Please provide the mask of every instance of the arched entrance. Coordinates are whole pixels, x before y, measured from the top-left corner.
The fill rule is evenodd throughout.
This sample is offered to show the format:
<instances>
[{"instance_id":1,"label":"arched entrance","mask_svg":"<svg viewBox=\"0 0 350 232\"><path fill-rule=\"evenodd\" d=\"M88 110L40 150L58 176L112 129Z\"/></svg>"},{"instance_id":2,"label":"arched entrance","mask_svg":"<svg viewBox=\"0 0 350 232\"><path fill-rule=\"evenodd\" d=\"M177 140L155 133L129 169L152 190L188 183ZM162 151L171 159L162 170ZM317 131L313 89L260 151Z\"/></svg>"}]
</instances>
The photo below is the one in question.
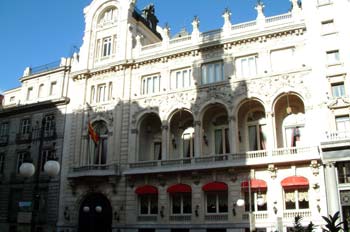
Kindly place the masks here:
<instances>
[{"instance_id":1,"label":"arched entrance","mask_svg":"<svg viewBox=\"0 0 350 232\"><path fill-rule=\"evenodd\" d=\"M79 232L111 232L112 220L112 209L109 200L103 195L99 193L95 193L87 196L82 203L79 210Z\"/></svg>"}]
</instances>

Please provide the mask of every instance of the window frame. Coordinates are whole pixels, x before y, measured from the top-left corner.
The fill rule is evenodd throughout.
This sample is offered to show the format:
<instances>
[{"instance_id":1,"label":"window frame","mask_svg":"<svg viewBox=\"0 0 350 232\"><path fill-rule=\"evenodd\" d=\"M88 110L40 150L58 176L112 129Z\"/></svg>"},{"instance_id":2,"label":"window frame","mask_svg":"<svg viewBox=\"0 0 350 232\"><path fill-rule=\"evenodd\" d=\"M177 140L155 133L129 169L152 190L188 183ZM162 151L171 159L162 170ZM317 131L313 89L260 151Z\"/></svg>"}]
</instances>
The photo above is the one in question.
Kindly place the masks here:
<instances>
[{"instance_id":1,"label":"window frame","mask_svg":"<svg viewBox=\"0 0 350 232\"><path fill-rule=\"evenodd\" d=\"M339 64L341 60L340 56L340 52L339 49L333 49L335 50L330 50L326 52L327 64L330 65Z\"/></svg>"},{"instance_id":2,"label":"window frame","mask_svg":"<svg viewBox=\"0 0 350 232\"><path fill-rule=\"evenodd\" d=\"M205 63L204 62L201 66L201 84L204 85L217 83L221 82L225 80L224 71L224 62L223 60L219 60L217 61L216 61ZM219 68L218 70L216 68L218 64ZM219 71L219 75L217 75L218 73L216 72Z\"/></svg>"},{"instance_id":3,"label":"window frame","mask_svg":"<svg viewBox=\"0 0 350 232\"><path fill-rule=\"evenodd\" d=\"M31 119L29 118L23 118L22 120L21 118L20 127L20 135L26 135L31 133Z\"/></svg>"},{"instance_id":4,"label":"window frame","mask_svg":"<svg viewBox=\"0 0 350 232\"><path fill-rule=\"evenodd\" d=\"M7 137L9 134L9 122L2 122L0 125L0 137Z\"/></svg>"},{"instance_id":5,"label":"window frame","mask_svg":"<svg viewBox=\"0 0 350 232\"><path fill-rule=\"evenodd\" d=\"M20 170L19 172L20 167L24 162L25 160L26 162L26 159L30 158L30 153L27 151L18 151L17 154L16 169L16 174L20 174Z\"/></svg>"},{"instance_id":6,"label":"window frame","mask_svg":"<svg viewBox=\"0 0 350 232\"><path fill-rule=\"evenodd\" d=\"M171 205L170 203L171 209L171 215L191 215L192 213L192 194L191 192L187 192L185 193L171 193L170 195L171 201L170 199ZM180 211L179 213L175 213L174 210L174 197L179 197L180 199ZM189 212L184 212L185 210L185 200L186 200L189 199L189 206L190 204Z\"/></svg>"},{"instance_id":7,"label":"window frame","mask_svg":"<svg viewBox=\"0 0 350 232\"><path fill-rule=\"evenodd\" d=\"M310 209L309 192L309 190L308 189L304 189L297 188L293 189L289 189L289 190L284 189L283 194L284 209L288 211L289 210L301 210ZM307 197L308 201L306 201L308 205L307 207L303 208L300 207L300 202L301 202L299 198L299 193L301 192L305 192L307 193ZM294 195L294 208L288 208L286 198L287 198L286 195L287 193L291 193L292 191ZM293 205L293 202L291 201L292 202L291 205Z\"/></svg>"},{"instance_id":8,"label":"window frame","mask_svg":"<svg viewBox=\"0 0 350 232\"><path fill-rule=\"evenodd\" d=\"M235 59L236 75L236 76L241 77L252 77L257 75L258 73L258 54L253 54L251 55L250 55L238 57ZM254 64L253 65L254 69L252 71L251 68L250 61L253 57ZM247 65L249 66L245 67L243 65L243 61L247 61ZM246 70L247 69L249 70Z\"/></svg>"},{"instance_id":9,"label":"window frame","mask_svg":"<svg viewBox=\"0 0 350 232\"><path fill-rule=\"evenodd\" d=\"M161 92L161 76L158 72L158 74L155 74L144 76L141 78L141 95L147 95L156 94Z\"/></svg>"},{"instance_id":10,"label":"window frame","mask_svg":"<svg viewBox=\"0 0 350 232\"><path fill-rule=\"evenodd\" d=\"M346 91L345 84L344 82L333 82L335 83L331 83L331 90L333 98L339 98L344 97L346 96L346 92L344 91Z\"/></svg>"},{"instance_id":11,"label":"window frame","mask_svg":"<svg viewBox=\"0 0 350 232\"><path fill-rule=\"evenodd\" d=\"M228 212L228 191L207 191L209 192L205 192L205 200L206 198L205 205L205 213L209 215L210 214L227 214ZM210 207L208 203L209 198L209 195L215 195L215 212L209 212L209 207ZM220 211L220 199L223 199L221 195L220 197L221 194L225 194L226 206L226 211Z\"/></svg>"},{"instance_id":12,"label":"window frame","mask_svg":"<svg viewBox=\"0 0 350 232\"><path fill-rule=\"evenodd\" d=\"M171 90L184 89L192 87L193 85L192 69L191 67L188 67L184 68L172 70L170 76L171 76L170 85Z\"/></svg>"},{"instance_id":13,"label":"window frame","mask_svg":"<svg viewBox=\"0 0 350 232\"><path fill-rule=\"evenodd\" d=\"M112 54L112 36L110 36L102 38L101 54L101 58L106 58L111 56Z\"/></svg>"},{"instance_id":14,"label":"window frame","mask_svg":"<svg viewBox=\"0 0 350 232\"><path fill-rule=\"evenodd\" d=\"M33 99L33 90L34 92L33 87L28 87L27 89L27 93L26 100L29 101Z\"/></svg>"},{"instance_id":15,"label":"window frame","mask_svg":"<svg viewBox=\"0 0 350 232\"><path fill-rule=\"evenodd\" d=\"M158 198L158 194L146 194L142 195L139 195L138 198L138 203L139 207L138 214L140 216L153 216L158 214L159 210ZM144 214L142 210L143 200L146 201L147 208L147 212L145 213ZM156 208L155 206L156 212L154 212L152 208L152 203L156 203Z\"/></svg>"}]
</instances>

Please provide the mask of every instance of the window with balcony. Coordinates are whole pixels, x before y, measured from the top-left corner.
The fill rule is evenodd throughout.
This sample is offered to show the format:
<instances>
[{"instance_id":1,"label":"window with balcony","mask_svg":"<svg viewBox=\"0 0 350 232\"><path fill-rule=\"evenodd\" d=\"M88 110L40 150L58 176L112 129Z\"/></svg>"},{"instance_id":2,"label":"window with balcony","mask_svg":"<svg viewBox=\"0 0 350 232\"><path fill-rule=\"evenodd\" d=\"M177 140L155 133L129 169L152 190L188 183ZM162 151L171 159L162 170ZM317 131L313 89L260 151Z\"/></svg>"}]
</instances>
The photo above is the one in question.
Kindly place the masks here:
<instances>
[{"instance_id":1,"label":"window with balcony","mask_svg":"<svg viewBox=\"0 0 350 232\"><path fill-rule=\"evenodd\" d=\"M195 128L191 127L185 130L182 135L183 157L185 158L194 157L194 129ZM174 147L174 144L173 145Z\"/></svg>"},{"instance_id":2,"label":"window with balcony","mask_svg":"<svg viewBox=\"0 0 350 232\"><path fill-rule=\"evenodd\" d=\"M287 210L291 210L308 209L309 207L309 203L308 190L304 189L292 189L290 190L285 190L284 194L285 208Z\"/></svg>"},{"instance_id":3,"label":"window with balcony","mask_svg":"<svg viewBox=\"0 0 350 232\"><path fill-rule=\"evenodd\" d=\"M162 155L161 157L161 154L162 152L161 147L162 149L161 145L162 145L161 141L155 141L153 145L154 156L154 160L161 160Z\"/></svg>"},{"instance_id":4,"label":"window with balcony","mask_svg":"<svg viewBox=\"0 0 350 232\"><path fill-rule=\"evenodd\" d=\"M238 77L248 77L255 76L257 73L257 66L258 56L256 55L252 55L254 56L249 56L238 58L236 59L235 64L236 69L236 73Z\"/></svg>"},{"instance_id":5,"label":"window with balcony","mask_svg":"<svg viewBox=\"0 0 350 232\"><path fill-rule=\"evenodd\" d=\"M0 175L4 173L5 163L5 153L0 153Z\"/></svg>"},{"instance_id":6,"label":"window with balcony","mask_svg":"<svg viewBox=\"0 0 350 232\"><path fill-rule=\"evenodd\" d=\"M26 100L32 100L33 98L33 87L29 87L27 90L27 93Z\"/></svg>"},{"instance_id":7,"label":"window with balcony","mask_svg":"<svg viewBox=\"0 0 350 232\"><path fill-rule=\"evenodd\" d=\"M102 40L102 52L101 56L103 57L107 57L111 55L112 51L112 37L107 37Z\"/></svg>"},{"instance_id":8,"label":"window with balcony","mask_svg":"<svg viewBox=\"0 0 350 232\"><path fill-rule=\"evenodd\" d=\"M229 136L229 129L226 127L219 127L221 128L217 128L214 130L215 142L215 154L225 154L230 153Z\"/></svg>"},{"instance_id":9,"label":"window with balcony","mask_svg":"<svg viewBox=\"0 0 350 232\"><path fill-rule=\"evenodd\" d=\"M180 89L187 88L191 86L192 86L192 69L190 68L184 68L186 69L175 70L171 71L171 89Z\"/></svg>"},{"instance_id":10,"label":"window with balcony","mask_svg":"<svg viewBox=\"0 0 350 232\"><path fill-rule=\"evenodd\" d=\"M27 151L19 151L21 152L17 152L17 158L16 173L19 174L19 169L23 162L30 158L30 153Z\"/></svg>"},{"instance_id":11,"label":"window with balcony","mask_svg":"<svg viewBox=\"0 0 350 232\"><path fill-rule=\"evenodd\" d=\"M202 73L201 71L202 76L201 81L202 84L208 84L223 81L224 79L224 66L222 61L218 61L218 62L207 63L202 65L201 69Z\"/></svg>"},{"instance_id":12,"label":"window with balcony","mask_svg":"<svg viewBox=\"0 0 350 232\"><path fill-rule=\"evenodd\" d=\"M9 124L8 122L4 122L0 124L0 144L7 144L8 140L9 132Z\"/></svg>"},{"instance_id":13,"label":"window with balcony","mask_svg":"<svg viewBox=\"0 0 350 232\"><path fill-rule=\"evenodd\" d=\"M336 124L336 128L338 132L348 132L350 129L350 120L349 115L344 115L340 116L336 116L335 119Z\"/></svg>"},{"instance_id":14,"label":"window with balcony","mask_svg":"<svg viewBox=\"0 0 350 232\"><path fill-rule=\"evenodd\" d=\"M142 95L152 94L160 92L161 86L161 76L158 74L154 75L146 76L142 78L141 91Z\"/></svg>"},{"instance_id":15,"label":"window with balcony","mask_svg":"<svg viewBox=\"0 0 350 232\"><path fill-rule=\"evenodd\" d=\"M340 57L339 50L334 50L332 51L328 51L326 52L327 58L327 64L332 65L332 64L336 64L340 62Z\"/></svg>"},{"instance_id":16,"label":"window with balcony","mask_svg":"<svg viewBox=\"0 0 350 232\"><path fill-rule=\"evenodd\" d=\"M191 193L175 193L171 194L171 204L172 214L176 215L179 214L191 214L192 210L192 198Z\"/></svg>"},{"instance_id":17,"label":"window with balcony","mask_svg":"<svg viewBox=\"0 0 350 232\"><path fill-rule=\"evenodd\" d=\"M50 115L46 115L44 121L44 136L45 138L49 137L53 137L54 136L56 132L55 117L53 114L48 114Z\"/></svg>"},{"instance_id":18,"label":"window with balcony","mask_svg":"<svg viewBox=\"0 0 350 232\"><path fill-rule=\"evenodd\" d=\"M264 150L266 149L266 130L265 113L262 111L253 111L255 112L250 112L247 118L248 134L248 139L249 151Z\"/></svg>"},{"instance_id":19,"label":"window with balcony","mask_svg":"<svg viewBox=\"0 0 350 232\"><path fill-rule=\"evenodd\" d=\"M207 213L217 214L220 213L227 213L228 211L228 195L227 191L222 191L218 192L206 192L206 209Z\"/></svg>"},{"instance_id":20,"label":"window with balcony","mask_svg":"<svg viewBox=\"0 0 350 232\"><path fill-rule=\"evenodd\" d=\"M287 147L294 147L299 146L300 142L301 142L304 128L303 126L287 126L289 127L285 127L285 136L286 142L285 140L286 146Z\"/></svg>"},{"instance_id":21,"label":"window with balcony","mask_svg":"<svg viewBox=\"0 0 350 232\"><path fill-rule=\"evenodd\" d=\"M341 82L337 83L333 83L331 84L332 96L336 98L340 97L344 97L345 95L345 91L344 82Z\"/></svg>"},{"instance_id":22,"label":"window with balcony","mask_svg":"<svg viewBox=\"0 0 350 232\"><path fill-rule=\"evenodd\" d=\"M287 48L271 51L271 61L272 71L276 72L280 72L288 70L293 68L296 66L294 66L296 62L295 55L295 48L293 47L291 48ZM287 60L289 62L284 62Z\"/></svg>"},{"instance_id":23,"label":"window with balcony","mask_svg":"<svg viewBox=\"0 0 350 232\"><path fill-rule=\"evenodd\" d=\"M95 123L94 124L94 125L89 124L89 131L88 152L88 156L90 160L90 164L98 165L102 165L106 164L107 160L108 144L108 129L105 123L106 122L99 121Z\"/></svg>"},{"instance_id":24,"label":"window with balcony","mask_svg":"<svg viewBox=\"0 0 350 232\"><path fill-rule=\"evenodd\" d=\"M139 210L139 214L142 215L157 215L158 213L158 195L156 194L146 194L144 195L139 195L139 206L140 204Z\"/></svg>"},{"instance_id":25,"label":"window with balcony","mask_svg":"<svg viewBox=\"0 0 350 232\"><path fill-rule=\"evenodd\" d=\"M28 118L24 118L26 119L22 119L20 125L20 135L24 136L30 134L31 130L31 120Z\"/></svg>"},{"instance_id":26,"label":"window with balcony","mask_svg":"<svg viewBox=\"0 0 350 232\"><path fill-rule=\"evenodd\" d=\"M338 165L337 166L338 176L339 183L343 184L346 183L350 183L350 162L340 162L336 164Z\"/></svg>"}]
</instances>

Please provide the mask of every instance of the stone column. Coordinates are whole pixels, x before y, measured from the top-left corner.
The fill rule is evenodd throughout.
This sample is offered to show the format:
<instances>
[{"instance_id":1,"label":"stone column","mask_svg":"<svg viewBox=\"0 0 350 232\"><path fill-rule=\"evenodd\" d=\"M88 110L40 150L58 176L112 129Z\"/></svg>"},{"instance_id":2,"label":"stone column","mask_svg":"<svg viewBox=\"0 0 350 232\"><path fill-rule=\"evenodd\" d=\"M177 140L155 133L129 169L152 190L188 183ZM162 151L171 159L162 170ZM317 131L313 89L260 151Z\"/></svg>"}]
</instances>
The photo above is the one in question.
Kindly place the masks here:
<instances>
[{"instance_id":1,"label":"stone column","mask_svg":"<svg viewBox=\"0 0 350 232\"><path fill-rule=\"evenodd\" d=\"M168 141L168 125L162 125L161 130L162 128L162 160L167 160L168 157L167 156L168 150L167 149L168 145L167 147Z\"/></svg>"},{"instance_id":2,"label":"stone column","mask_svg":"<svg viewBox=\"0 0 350 232\"><path fill-rule=\"evenodd\" d=\"M230 116L228 117L229 127L229 139L230 149L230 153L236 153L237 151L237 140L236 133L237 129L235 117L234 116Z\"/></svg>"},{"instance_id":3,"label":"stone column","mask_svg":"<svg viewBox=\"0 0 350 232\"><path fill-rule=\"evenodd\" d=\"M328 211L329 214L332 215L338 211L340 211L339 200L338 182L336 172L335 164L334 162L330 162L325 165L325 175L326 195Z\"/></svg>"},{"instance_id":4,"label":"stone column","mask_svg":"<svg viewBox=\"0 0 350 232\"><path fill-rule=\"evenodd\" d=\"M195 135L194 144L195 142L194 149L195 147L194 156L196 157L200 157L201 151L201 135L202 137L201 128L201 123L200 121L196 121L194 122L195 126Z\"/></svg>"}]
</instances>

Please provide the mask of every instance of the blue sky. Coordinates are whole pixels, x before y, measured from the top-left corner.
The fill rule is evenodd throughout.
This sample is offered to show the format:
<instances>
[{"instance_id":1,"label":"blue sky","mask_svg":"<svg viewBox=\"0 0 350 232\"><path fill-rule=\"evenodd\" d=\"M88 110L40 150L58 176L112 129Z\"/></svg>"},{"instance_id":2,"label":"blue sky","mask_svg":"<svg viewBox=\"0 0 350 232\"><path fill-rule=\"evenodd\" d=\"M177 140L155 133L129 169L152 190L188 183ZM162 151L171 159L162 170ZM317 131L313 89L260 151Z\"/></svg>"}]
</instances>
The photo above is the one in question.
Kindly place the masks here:
<instances>
[{"instance_id":1,"label":"blue sky","mask_svg":"<svg viewBox=\"0 0 350 232\"><path fill-rule=\"evenodd\" d=\"M33 67L42 65L56 61L63 57L71 56L75 47L81 47L84 28L83 8L89 4L93 0L0 0L0 26L1 30L0 43L0 92L20 86L19 78L21 77L25 68L29 66ZM237 23L254 20L257 12L253 9L256 4L256 0L137 0L137 6L140 10L146 5L152 2L156 7L156 14L159 20L159 25L163 27L167 23L170 25L171 33L175 34L185 27L190 33L191 29L191 22L194 16L198 16L200 20L200 28L201 32L219 28L223 25L223 20L221 16L226 7L232 11L231 23ZM290 5L289 0L263 0L265 7L265 15L270 16L288 12Z\"/></svg>"}]
</instances>

